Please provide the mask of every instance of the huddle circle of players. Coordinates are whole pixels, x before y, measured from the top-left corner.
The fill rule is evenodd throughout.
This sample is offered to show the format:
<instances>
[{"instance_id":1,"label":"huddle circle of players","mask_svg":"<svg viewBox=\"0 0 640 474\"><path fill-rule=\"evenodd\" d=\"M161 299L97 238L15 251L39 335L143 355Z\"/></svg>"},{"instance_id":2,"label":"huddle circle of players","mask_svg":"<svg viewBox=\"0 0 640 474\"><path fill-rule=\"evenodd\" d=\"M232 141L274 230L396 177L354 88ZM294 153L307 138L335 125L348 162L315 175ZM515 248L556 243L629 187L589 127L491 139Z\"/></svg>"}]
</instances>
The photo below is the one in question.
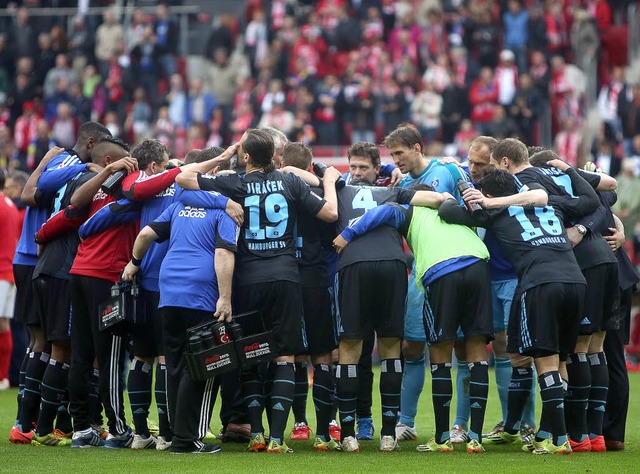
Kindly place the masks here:
<instances>
[{"instance_id":1,"label":"huddle circle of players","mask_svg":"<svg viewBox=\"0 0 640 474\"><path fill-rule=\"evenodd\" d=\"M517 139L476 138L470 145L468 170L451 160L426 158L418 130L403 123L383 140L396 165L381 164L379 149L372 143L357 143L348 150L350 172L343 177L335 168L314 167L309 147L288 141L275 129L250 129L227 150L215 147L190 152L183 161L169 160L169 150L157 140L147 138L132 149L95 121L82 124L73 150L51 149L28 180L21 198L28 207L14 262L17 318L28 325L31 341L22 364L17 418L9 439L17 444L169 450L173 453L219 453L209 428L215 397L221 390L222 439L248 441L247 452L292 453L284 438L290 410L296 419L291 439L309 439L312 432L305 417L309 369L313 374L312 392L317 422L313 437L313 450L359 452L361 440L373 440L371 353L375 337L380 358L380 451L399 451L401 441L419 438L415 418L427 368L431 371L435 432L416 448L422 452L451 452L455 443L466 443L467 453L483 453L485 444L521 443L523 451L548 455L622 448L624 436L603 437L610 375L604 351L605 331L615 329L630 307L630 294L638 278L621 248L625 232L610 210L617 182L609 176L572 168L547 149L529 149ZM267 364L240 369L206 381L194 380L186 369L187 330L212 320L231 323L234 315L257 310L273 334L275 357ZM99 330L98 307L111 296L113 284L135 280L141 287L145 321L124 330ZM486 345L491 340L503 420L483 436L489 381ZM131 359L127 383L134 428L126 423L122 378L127 356ZM453 425L450 416L453 353L458 361L456 380L458 404ZM157 406L158 424L148 420L153 389ZM539 421L534 415L536 385L543 402ZM414 255L409 279L403 237ZM262 426L265 409L269 427Z\"/></svg>"}]
</instances>

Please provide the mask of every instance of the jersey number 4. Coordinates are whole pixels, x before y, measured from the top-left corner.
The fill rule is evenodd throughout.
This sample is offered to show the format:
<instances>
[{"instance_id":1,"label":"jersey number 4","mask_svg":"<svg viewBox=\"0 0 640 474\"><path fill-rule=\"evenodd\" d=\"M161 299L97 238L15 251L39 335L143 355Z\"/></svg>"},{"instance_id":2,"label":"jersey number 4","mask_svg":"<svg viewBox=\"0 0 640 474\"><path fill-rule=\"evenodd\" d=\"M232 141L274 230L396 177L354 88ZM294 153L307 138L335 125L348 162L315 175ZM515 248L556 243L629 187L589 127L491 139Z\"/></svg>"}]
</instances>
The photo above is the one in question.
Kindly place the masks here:
<instances>
[{"instance_id":1,"label":"jersey number 4","mask_svg":"<svg viewBox=\"0 0 640 474\"><path fill-rule=\"evenodd\" d=\"M378 204L374 198L371 189L361 188L356 194L353 198L352 203L352 209L364 209L365 212L369 210L378 206Z\"/></svg>"},{"instance_id":2,"label":"jersey number 4","mask_svg":"<svg viewBox=\"0 0 640 474\"><path fill-rule=\"evenodd\" d=\"M524 208L515 206L509 206L509 212L510 216L515 217L523 229L521 236L524 242L546 235L556 236L562 234L562 227L554 211L551 207L537 208L534 209L534 216L539 227L535 226L534 224L526 214Z\"/></svg>"},{"instance_id":3,"label":"jersey number 4","mask_svg":"<svg viewBox=\"0 0 640 474\"><path fill-rule=\"evenodd\" d=\"M249 212L249 220L248 227L245 231L245 239L253 240L276 239L283 236L286 230L288 221L288 205L284 196L278 193L275 193L265 196L263 209L261 209L260 202L260 195L252 195L245 198L244 207L248 208ZM266 220L265 225L261 226L262 218L262 212Z\"/></svg>"}]
</instances>

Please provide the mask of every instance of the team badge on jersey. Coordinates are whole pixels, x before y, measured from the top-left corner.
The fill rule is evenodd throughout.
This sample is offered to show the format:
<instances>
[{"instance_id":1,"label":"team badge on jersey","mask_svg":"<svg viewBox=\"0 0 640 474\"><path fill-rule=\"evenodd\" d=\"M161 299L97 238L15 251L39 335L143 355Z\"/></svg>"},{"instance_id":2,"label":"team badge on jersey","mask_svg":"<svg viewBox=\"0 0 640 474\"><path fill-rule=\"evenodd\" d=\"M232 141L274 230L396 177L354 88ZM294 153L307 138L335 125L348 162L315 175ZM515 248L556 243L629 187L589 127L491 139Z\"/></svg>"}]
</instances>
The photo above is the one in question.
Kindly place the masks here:
<instances>
[{"instance_id":1,"label":"team badge on jersey","mask_svg":"<svg viewBox=\"0 0 640 474\"><path fill-rule=\"evenodd\" d=\"M438 178L437 178L433 180L431 184L432 187L436 188L438 187L440 183Z\"/></svg>"}]
</instances>

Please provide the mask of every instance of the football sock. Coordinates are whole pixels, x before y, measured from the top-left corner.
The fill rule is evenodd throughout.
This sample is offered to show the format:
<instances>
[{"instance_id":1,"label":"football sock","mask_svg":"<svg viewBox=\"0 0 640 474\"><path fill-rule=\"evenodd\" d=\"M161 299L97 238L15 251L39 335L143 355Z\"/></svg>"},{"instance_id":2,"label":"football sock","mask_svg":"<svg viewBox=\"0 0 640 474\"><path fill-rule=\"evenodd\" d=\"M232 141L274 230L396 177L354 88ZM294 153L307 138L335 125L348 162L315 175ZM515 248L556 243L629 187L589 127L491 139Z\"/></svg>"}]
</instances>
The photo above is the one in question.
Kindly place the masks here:
<instances>
[{"instance_id":1,"label":"football sock","mask_svg":"<svg viewBox=\"0 0 640 474\"><path fill-rule=\"evenodd\" d=\"M33 423L37 421L41 395L41 382L49 360L49 354L41 352L32 352L28 361L25 379L25 387L21 409L20 424L23 432L31 431Z\"/></svg>"},{"instance_id":2,"label":"football sock","mask_svg":"<svg viewBox=\"0 0 640 474\"><path fill-rule=\"evenodd\" d=\"M603 434L603 423L609 384L609 374L606 357L604 352L588 354L590 364L591 380L591 387L589 395L588 414L588 420L589 434L592 439Z\"/></svg>"},{"instance_id":3,"label":"football sock","mask_svg":"<svg viewBox=\"0 0 640 474\"><path fill-rule=\"evenodd\" d=\"M154 389L158 415L159 435L169 440L172 438L172 433L168 415L166 384L166 364L158 362L156 365L156 376Z\"/></svg>"},{"instance_id":4,"label":"football sock","mask_svg":"<svg viewBox=\"0 0 640 474\"><path fill-rule=\"evenodd\" d=\"M270 431L271 440L275 440L278 444L282 444L283 437L292 403L294 398L295 388L295 383L294 364L285 362L276 362L274 373L274 377L271 397L270 402L271 408Z\"/></svg>"},{"instance_id":5,"label":"football sock","mask_svg":"<svg viewBox=\"0 0 640 474\"><path fill-rule=\"evenodd\" d=\"M59 408L63 404L65 391L68 389L68 379L69 365L67 364L50 359L43 375L42 381L40 411L38 418L36 431L39 436L43 436L53 432L54 422L58 413Z\"/></svg>"},{"instance_id":6,"label":"football sock","mask_svg":"<svg viewBox=\"0 0 640 474\"><path fill-rule=\"evenodd\" d=\"M331 420L332 410L334 403L334 382L331 368L325 364L316 364L314 367L313 392L313 399L316 412L317 427L316 428L316 436L325 441L329 441L329 424Z\"/></svg>"},{"instance_id":7,"label":"football sock","mask_svg":"<svg viewBox=\"0 0 640 474\"><path fill-rule=\"evenodd\" d=\"M66 434L73 432L73 428L72 419L69 412L69 401L68 378L68 371L67 373L67 382L65 386L65 389L62 395L62 401L58 408L58 411L56 417L56 428Z\"/></svg>"},{"instance_id":8,"label":"football sock","mask_svg":"<svg viewBox=\"0 0 640 474\"><path fill-rule=\"evenodd\" d=\"M530 427L535 428L537 425L537 421L535 412L537 395L537 384L532 382L537 376L535 366L532 369L532 377L531 390L529 395L524 405L524 410L521 419L521 421L527 422Z\"/></svg>"},{"instance_id":9,"label":"football sock","mask_svg":"<svg viewBox=\"0 0 640 474\"><path fill-rule=\"evenodd\" d=\"M456 412L454 424L462 427L466 430L468 426L470 410L469 391L469 371L468 364L464 361L458 361L456 380L456 397L457 395Z\"/></svg>"},{"instance_id":10,"label":"football sock","mask_svg":"<svg viewBox=\"0 0 640 474\"><path fill-rule=\"evenodd\" d=\"M381 396L382 420L381 436L395 436L395 426L397 422L397 417L400 404L400 394L403 374L402 367L402 363L400 359L386 359L381 361L381 371L379 387Z\"/></svg>"},{"instance_id":11,"label":"football sock","mask_svg":"<svg viewBox=\"0 0 640 474\"><path fill-rule=\"evenodd\" d=\"M538 432L536 434L536 441L542 441L551 437L554 445L560 445L567 441L567 435L564 412L564 392L563 383L559 372L556 370L539 375L538 380L542 402L542 414Z\"/></svg>"},{"instance_id":12,"label":"football sock","mask_svg":"<svg viewBox=\"0 0 640 474\"><path fill-rule=\"evenodd\" d=\"M591 388L591 372L586 353L575 353L568 355L566 364L568 377L567 393L565 399L565 419L568 432L571 439L576 442L582 442L588 434L587 414L587 410L589 395Z\"/></svg>"},{"instance_id":13,"label":"football sock","mask_svg":"<svg viewBox=\"0 0 640 474\"><path fill-rule=\"evenodd\" d=\"M343 441L346 437L355 436L355 425L356 405L358 386L358 380L357 376L358 372L356 364L339 364L336 371L337 383L337 395L339 406L341 433L341 438Z\"/></svg>"},{"instance_id":14,"label":"football sock","mask_svg":"<svg viewBox=\"0 0 640 474\"><path fill-rule=\"evenodd\" d=\"M404 365L404 371L401 388L401 401L400 403L401 409L399 422L414 428L419 398L424 387L426 369L425 364L425 357L423 352L420 358L414 359L405 358Z\"/></svg>"},{"instance_id":15,"label":"football sock","mask_svg":"<svg viewBox=\"0 0 640 474\"><path fill-rule=\"evenodd\" d=\"M144 362L140 360L134 359L131 363L128 375L127 389L131 407L133 421L136 433L146 438L149 437L148 418L152 397L152 393L153 365Z\"/></svg>"},{"instance_id":16,"label":"football sock","mask_svg":"<svg viewBox=\"0 0 640 474\"><path fill-rule=\"evenodd\" d=\"M307 362L297 363L295 365L295 391L292 409L296 423L302 422L307 423L306 414L307 401L309 386L308 381Z\"/></svg>"},{"instance_id":17,"label":"football sock","mask_svg":"<svg viewBox=\"0 0 640 474\"><path fill-rule=\"evenodd\" d=\"M432 397L434 410L435 424L435 438L437 443L442 443L450 438L449 431L450 426L449 423L450 408L452 396L451 363L446 363L442 364L431 364L432 386Z\"/></svg>"},{"instance_id":18,"label":"football sock","mask_svg":"<svg viewBox=\"0 0 640 474\"><path fill-rule=\"evenodd\" d=\"M19 388L17 396L17 404L16 425L19 425L20 421L21 408L26 380L26 371L28 362L30 358L31 349L28 346L26 352L21 364L19 374Z\"/></svg>"},{"instance_id":19,"label":"football sock","mask_svg":"<svg viewBox=\"0 0 640 474\"><path fill-rule=\"evenodd\" d=\"M468 364L470 375L469 391L470 403L470 418L469 435L470 439L475 439L480 442L482 441L482 432L487 402L489 385L488 374L488 365L487 360Z\"/></svg>"},{"instance_id":20,"label":"football sock","mask_svg":"<svg viewBox=\"0 0 640 474\"><path fill-rule=\"evenodd\" d=\"M500 358L496 357L495 360L495 373L496 383L502 414L502 422L506 421L508 410L508 401L510 381L512 372L511 362L509 357Z\"/></svg>"},{"instance_id":21,"label":"football sock","mask_svg":"<svg viewBox=\"0 0 640 474\"><path fill-rule=\"evenodd\" d=\"M255 366L241 372L241 378L242 394L244 399L248 419L251 426L252 435L258 434L262 434L264 431L262 420L264 399L262 381L257 367Z\"/></svg>"},{"instance_id":22,"label":"football sock","mask_svg":"<svg viewBox=\"0 0 640 474\"><path fill-rule=\"evenodd\" d=\"M334 390L333 405L331 409L330 420L332 421L337 419L338 404L338 400L336 392L337 388L337 378L336 374L337 370L337 361L332 366L332 374Z\"/></svg>"},{"instance_id":23,"label":"football sock","mask_svg":"<svg viewBox=\"0 0 640 474\"><path fill-rule=\"evenodd\" d=\"M505 431L510 434L516 434L519 430L525 404L530 395L533 382L533 368L529 367L512 367L511 381L509 386L507 418L505 422Z\"/></svg>"}]
</instances>

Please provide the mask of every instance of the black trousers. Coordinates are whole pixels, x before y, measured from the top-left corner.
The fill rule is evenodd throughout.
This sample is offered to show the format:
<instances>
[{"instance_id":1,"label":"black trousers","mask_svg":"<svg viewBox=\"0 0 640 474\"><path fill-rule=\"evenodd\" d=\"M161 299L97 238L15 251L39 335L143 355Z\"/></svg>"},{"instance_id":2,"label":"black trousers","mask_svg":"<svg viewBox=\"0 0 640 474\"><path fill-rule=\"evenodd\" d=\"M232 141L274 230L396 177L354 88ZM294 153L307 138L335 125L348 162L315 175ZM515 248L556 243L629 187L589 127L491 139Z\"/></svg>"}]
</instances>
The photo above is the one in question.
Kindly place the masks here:
<instances>
[{"instance_id":1,"label":"black trousers","mask_svg":"<svg viewBox=\"0 0 640 474\"><path fill-rule=\"evenodd\" d=\"M123 381L124 357L126 342L122 337L100 331L98 308L100 304L110 298L110 289L113 283L109 281L88 276L70 275L72 309L71 324L71 348L72 354L69 375L69 393L70 401L69 410L72 417L75 431L85 430L91 426L95 414L90 411L89 402L90 384L94 366L94 360L97 360L100 376L99 391L107 418L110 434L121 435L128 430L125 417L123 391Z\"/></svg>"},{"instance_id":2,"label":"black trousers","mask_svg":"<svg viewBox=\"0 0 640 474\"><path fill-rule=\"evenodd\" d=\"M191 450L201 446L201 439L205 436L208 429L212 411L217 392L213 387L219 383L214 377L205 382L191 379L186 364L184 354L188 351L187 329L212 320L212 313L210 312L179 307L165 307L161 308L167 378L167 400L170 420L173 432L173 440L172 449L185 450Z\"/></svg>"},{"instance_id":3,"label":"black trousers","mask_svg":"<svg viewBox=\"0 0 640 474\"><path fill-rule=\"evenodd\" d=\"M625 342L628 341L628 330L630 322L632 299L632 290L630 289L621 293L620 309L621 323L619 328L615 330L608 330L604 343L604 350L607 360L609 375L609 387L606 408L603 425L603 434L606 440L624 441L629 401L629 382L624 351Z\"/></svg>"}]
</instances>

